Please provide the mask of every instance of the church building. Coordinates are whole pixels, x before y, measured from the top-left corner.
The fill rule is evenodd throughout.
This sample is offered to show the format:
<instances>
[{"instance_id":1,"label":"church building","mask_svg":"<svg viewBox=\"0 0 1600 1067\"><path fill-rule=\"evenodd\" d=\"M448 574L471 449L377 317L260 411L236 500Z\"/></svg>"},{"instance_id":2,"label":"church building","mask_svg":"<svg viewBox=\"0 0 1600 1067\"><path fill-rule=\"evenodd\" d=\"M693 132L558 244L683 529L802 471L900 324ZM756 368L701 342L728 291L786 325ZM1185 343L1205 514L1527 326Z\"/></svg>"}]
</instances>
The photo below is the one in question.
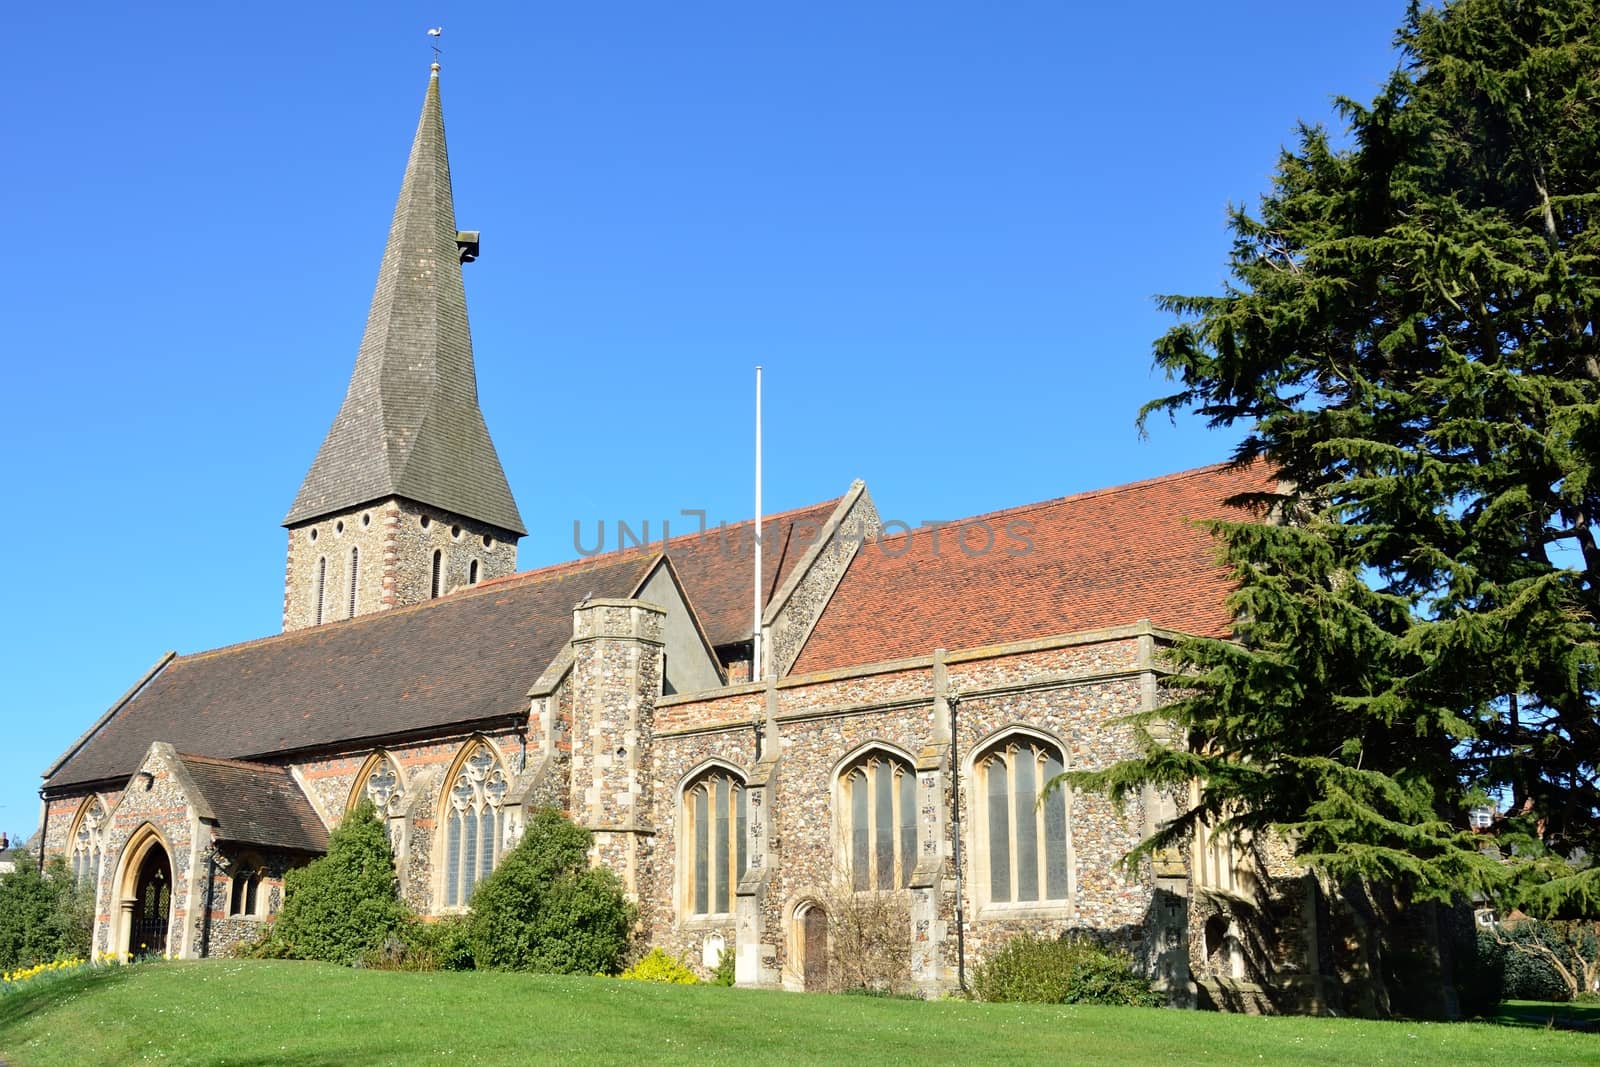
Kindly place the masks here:
<instances>
[{"instance_id":1,"label":"church building","mask_svg":"<svg viewBox=\"0 0 1600 1067\"><path fill-rule=\"evenodd\" d=\"M1128 949L1178 1003L1191 1003L1198 983L1317 985L1321 942L1314 887L1300 871L1242 843L1205 839L1129 876L1118 861L1173 808L1153 793L1117 811L1104 796L1040 788L1064 769L1102 767L1133 750L1126 715L1157 706L1163 648L1182 634L1229 635L1229 581L1199 520L1244 516L1228 499L1274 487L1261 467L1216 466L1023 506L942 526L886 532L866 486L841 474L838 497L760 520L762 609L754 611L755 522L719 527L519 573L514 561L525 526L480 410L462 271L478 254L478 234L456 229L437 63L429 82L345 400L288 511L282 633L211 651L161 657L44 772L42 845L95 891L95 952L214 957L260 932L282 905L283 873L325 851L331 827L366 797L389 826L403 898L425 917L462 912L537 806L554 805L593 833L592 861L614 870L642 911L640 938L709 969L732 951L740 986L831 989L841 915L870 900L907 948L887 982L937 996L1013 934L1083 932ZM1247 939L1232 918L1241 901L1273 920Z\"/></svg>"}]
</instances>

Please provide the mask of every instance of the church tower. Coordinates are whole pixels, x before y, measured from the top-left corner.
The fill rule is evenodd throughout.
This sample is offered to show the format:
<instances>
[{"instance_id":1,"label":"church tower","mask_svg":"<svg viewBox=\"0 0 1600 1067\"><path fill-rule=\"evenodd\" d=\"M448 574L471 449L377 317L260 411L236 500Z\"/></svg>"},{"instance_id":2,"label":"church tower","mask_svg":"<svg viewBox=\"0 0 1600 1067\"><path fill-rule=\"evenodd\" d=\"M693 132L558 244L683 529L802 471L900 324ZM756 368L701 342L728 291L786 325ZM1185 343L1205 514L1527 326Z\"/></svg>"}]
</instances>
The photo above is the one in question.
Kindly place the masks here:
<instances>
[{"instance_id":1,"label":"church tower","mask_svg":"<svg viewBox=\"0 0 1600 1067\"><path fill-rule=\"evenodd\" d=\"M439 90L439 65L434 64L394 214L362 342L344 401L283 523L289 532L283 625L286 631L416 603L515 571L516 541L526 532L480 410L461 268L478 256L478 233L457 231Z\"/></svg>"}]
</instances>

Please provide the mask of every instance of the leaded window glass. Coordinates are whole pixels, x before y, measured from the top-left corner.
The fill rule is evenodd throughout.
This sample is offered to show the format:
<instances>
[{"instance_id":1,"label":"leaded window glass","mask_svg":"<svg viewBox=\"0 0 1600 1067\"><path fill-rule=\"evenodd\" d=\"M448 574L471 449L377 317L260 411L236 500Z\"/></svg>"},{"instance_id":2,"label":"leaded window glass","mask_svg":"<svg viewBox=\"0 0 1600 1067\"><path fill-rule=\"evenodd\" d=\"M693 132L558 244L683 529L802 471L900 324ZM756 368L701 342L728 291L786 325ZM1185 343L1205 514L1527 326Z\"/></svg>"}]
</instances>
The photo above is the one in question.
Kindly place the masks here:
<instances>
[{"instance_id":1,"label":"leaded window glass","mask_svg":"<svg viewBox=\"0 0 1600 1067\"><path fill-rule=\"evenodd\" d=\"M72 849L70 865L77 885L81 886L92 886L97 879L102 849L102 831L105 815L104 807L98 797L91 796L83 807L78 817L71 837Z\"/></svg>"},{"instance_id":2,"label":"leaded window glass","mask_svg":"<svg viewBox=\"0 0 1600 1067\"><path fill-rule=\"evenodd\" d=\"M874 752L844 773L841 778L844 840L848 843L848 864L852 888L859 891L896 889L908 885L916 864L916 778L908 762L880 752Z\"/></svg>"},{"instance_id":3,"label":"leaded window glass","mask_svg":"<svg viewBox=\"0 0 1600 1067\"><path fill-rule=\"evenodd\" d=\"M262 903L260 891L263 879L263 869L258 857L247 854L238 860L232 875L229 914L233 916L255 917L261 914L259 910Z\"/></svg>"},{"instance_id":4,"label":"leaded window glass","mask_svg":"<svg viewBox=\"0 0 1600 1067\"><path fill-rule=\"evenodd\" d=\"M1244 831L1218 829L1223 819L1196 821L1194 834L1193 881L1195 887L1250 895L1255 880L1250 869L1251 837Z\"/></svg>"},{"instance_id":5,"label":"leaded window glass","mask_svg":"<svg viewBox=\"0 0 1600 1067\"><path fill-rule=\"evenodd\" d=\"M504 804L510 784L497 756L486 742L477 741L446 789L444 897L447 908L469 903L475 884L490 874L502 853L507 826Z\"/></svg>"},{"instance_id":6,"label":"leaded window glass","mask_svg":"<svg viewBox=\"0 0 1600 1067\"><path fill-rule=\"evenodd\" d=\"M744 783L730 772L717 769L700 778L685 790L683 797L685 872L684 899L690 913L696 915L725 914L732 912L736 886L746 869L747 853L745 838L748 816Z\"/></svg>"},{"instance_id":7,"label":"leaded window glass","mask_svg":"<svg viewBox=\"0 0 1600 1067\"><path fill-rule=\"evenodd\" d=\"M985 839L980 849L987 868L987 896L994 903L1065 902L1070 896L1068 791L1062 787L1043 795L1045 786L1064 771L1060 753L1053 745L1030 737L1012 737L987 750L975 763L979 779L974 794L984 809L975 824Z\"/></svg>"}]
</instances>

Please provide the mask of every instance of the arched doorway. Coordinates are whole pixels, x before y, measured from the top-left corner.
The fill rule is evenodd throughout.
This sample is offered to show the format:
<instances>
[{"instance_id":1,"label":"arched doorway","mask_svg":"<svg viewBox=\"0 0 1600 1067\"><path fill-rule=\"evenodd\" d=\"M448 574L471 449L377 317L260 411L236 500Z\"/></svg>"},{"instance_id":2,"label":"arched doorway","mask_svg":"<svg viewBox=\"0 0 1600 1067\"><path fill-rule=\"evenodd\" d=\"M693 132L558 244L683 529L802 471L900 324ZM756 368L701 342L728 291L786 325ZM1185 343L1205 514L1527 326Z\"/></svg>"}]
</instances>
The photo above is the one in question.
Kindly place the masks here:
<instances>
[{"instance_id":1,"label":"arched doorway","mask_svg":"<svg viewBox=\"0 0 1600 1067\"><path fill-rule=\"evenodd\" d=\"M804 906L797 918L800 928L800 943L802 964L803 986L804 991L822 991L827 989L829 980L828 953L828 916L820 904L810 903Z\"/></svg>"},{"instance_id":2,"label":"arched doorway","mask_svg":"<svg viewBox=\"0 0 1600 1067\"><path fill-rule=\"evenodd\" d=\"M134 956L166 954L172 902L172 878L171 865L164 847L157 841L146 852L140 864L135 882L127 951Z\"/></svg>"}]
</instances>

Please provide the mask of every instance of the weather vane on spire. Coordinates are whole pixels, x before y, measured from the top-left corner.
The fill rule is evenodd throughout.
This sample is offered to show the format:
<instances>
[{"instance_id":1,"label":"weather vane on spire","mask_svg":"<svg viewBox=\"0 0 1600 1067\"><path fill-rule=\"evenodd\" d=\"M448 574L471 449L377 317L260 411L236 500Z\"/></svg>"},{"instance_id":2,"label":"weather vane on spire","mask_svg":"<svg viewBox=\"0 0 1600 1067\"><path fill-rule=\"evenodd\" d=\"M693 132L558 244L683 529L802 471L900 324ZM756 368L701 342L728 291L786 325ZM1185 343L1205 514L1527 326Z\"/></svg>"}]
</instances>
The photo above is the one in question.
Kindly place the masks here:
<instances>
[{"instance_id":1,"label":"weather vane on spire","mask_svg":"<svg viewBox=\"0 0 1600 1067\"><path fill-rule=\"evenodd\" d=\"M434 39L432 45L434 69L438 70L441 51L438 42L442 35L442 26L430 28L426 31L429 36Z\"/></svg>"}]
</instances>

